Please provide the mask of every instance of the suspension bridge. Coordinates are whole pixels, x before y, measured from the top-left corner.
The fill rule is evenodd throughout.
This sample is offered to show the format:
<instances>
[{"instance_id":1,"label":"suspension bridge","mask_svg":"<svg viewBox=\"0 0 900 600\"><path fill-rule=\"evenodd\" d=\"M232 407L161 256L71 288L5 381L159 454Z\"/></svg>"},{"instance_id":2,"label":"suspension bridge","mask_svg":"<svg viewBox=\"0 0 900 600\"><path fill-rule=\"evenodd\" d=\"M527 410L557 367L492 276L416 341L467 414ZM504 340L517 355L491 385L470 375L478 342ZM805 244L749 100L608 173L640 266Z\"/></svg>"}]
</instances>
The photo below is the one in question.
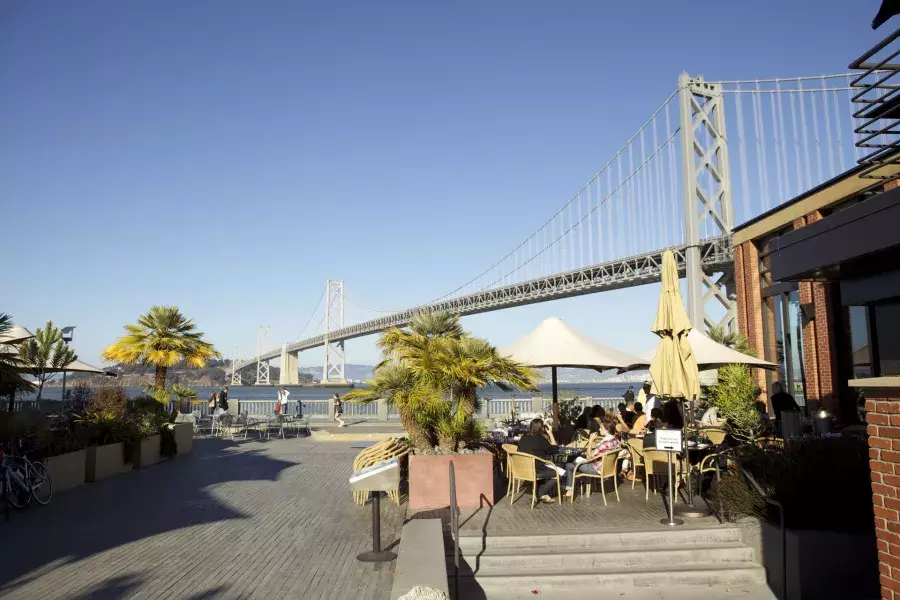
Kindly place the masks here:
<instances>
[{"instance_id":1,"label":"suspension bridge","mask_svg":"<svg viewBox=\"0 0 900 600\"><path fill-rule=\"evenodd\" d=\"M538 227L507 253L466 282L431 302L351 325L344 324L344 285L342 280L329 280L319 304L324 302L323 333L266 350L268 330L260 328L256 356L243 361L236 351L232 358L231 384L269 384L269 362L280 359L280 385L297 383L298 352L324 347L323 382L344 382L345 341L407 324L419 311L446 310L462 316L660 281L661 252L672 249L686 284L688 314L694 324L736 329L731 235L733 227L823 183L866 159L860 115L853 110L855 74L844 74L764 80L711 82L682 73L675 90L607 162Z\"/></svg>"}]
</instances>

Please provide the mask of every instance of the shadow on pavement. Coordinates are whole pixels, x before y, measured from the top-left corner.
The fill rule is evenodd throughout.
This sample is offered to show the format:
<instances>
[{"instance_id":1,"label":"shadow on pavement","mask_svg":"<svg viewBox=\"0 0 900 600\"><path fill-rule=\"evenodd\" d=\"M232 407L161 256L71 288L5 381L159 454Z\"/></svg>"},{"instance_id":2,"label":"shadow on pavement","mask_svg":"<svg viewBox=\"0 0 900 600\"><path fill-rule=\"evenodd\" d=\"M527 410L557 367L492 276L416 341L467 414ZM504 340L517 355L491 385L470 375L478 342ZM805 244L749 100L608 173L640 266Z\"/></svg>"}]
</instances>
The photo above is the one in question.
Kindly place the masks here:
<instances>
[{"instance_id":1,"label":"shadow on pavement","mask_svg":"<svg viewBox=\"0 0 900 600\"><path fill-rule=\"evenodd\" d=\"M283 470L297 463L269 457L260 450L240 448L241 443L217 439L195 439L193 453L175 459L83 486L55 496L51 504L12 512L10 522L0 522L0 536L15 543L0 545L0 595L41 576L46 572L122 545L167 532L206 523L247 518L244 514L219 501L215 493L216 485L236 481L276 481ZM78 599L117 598L124 596L126 586L140 585L133 577L121 576L109 581Z\"/></svg>"}]
</instances>

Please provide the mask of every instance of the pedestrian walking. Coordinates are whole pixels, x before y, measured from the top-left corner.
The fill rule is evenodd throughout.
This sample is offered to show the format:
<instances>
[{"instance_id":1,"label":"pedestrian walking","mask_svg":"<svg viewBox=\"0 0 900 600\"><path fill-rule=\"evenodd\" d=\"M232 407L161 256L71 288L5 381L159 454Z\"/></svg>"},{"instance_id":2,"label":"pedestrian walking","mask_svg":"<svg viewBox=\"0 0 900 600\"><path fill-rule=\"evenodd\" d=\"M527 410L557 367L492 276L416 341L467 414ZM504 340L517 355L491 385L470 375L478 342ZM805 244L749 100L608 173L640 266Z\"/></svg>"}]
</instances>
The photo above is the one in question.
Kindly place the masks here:
<instances>
[{"instance_id":1,"label":"pedestrian walking","mask_svg":"<svg viewBox=\"0 0 900 600\"><path fill-rule=\"evenodd\" d=\"M333 420L339 423L338 427L344 427L345 424L341 417L342 417L343 413L342 402L339 395L335 393L332 398L334 403L334 415Z\"/></svg>"},{"instance_id":2,"label":"pedestrian walking","mask_svg":"<svg viewBox=\"0 0 900 600\"><path fill-rule=\"evenodd\" d=\"M228 386L224 386L222 390L219 395L219 407L223 409L224 411L228 412Z\"/></svg>"}]
</instances>

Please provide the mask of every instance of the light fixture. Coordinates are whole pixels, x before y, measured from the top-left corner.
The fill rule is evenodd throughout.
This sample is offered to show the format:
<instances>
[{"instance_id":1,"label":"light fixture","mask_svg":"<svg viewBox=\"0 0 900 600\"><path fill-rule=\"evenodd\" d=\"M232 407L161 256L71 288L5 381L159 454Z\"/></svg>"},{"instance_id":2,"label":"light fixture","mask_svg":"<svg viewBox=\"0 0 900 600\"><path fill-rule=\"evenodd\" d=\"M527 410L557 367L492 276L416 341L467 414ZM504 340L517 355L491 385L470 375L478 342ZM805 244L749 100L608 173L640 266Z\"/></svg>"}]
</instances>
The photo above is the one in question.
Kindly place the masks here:
<instances>
[{"instance_id":1,"label":"light fixture","mask_svg":"<svg viewBox=\"0 0 900 600\"><path fill-rule=\"evenodd\" d=\"M69 326L62 328L61 332L62 336L62 340L67 344L73 341L74 337L74 330L77 326Z\"/></svg>"}]
</instances>

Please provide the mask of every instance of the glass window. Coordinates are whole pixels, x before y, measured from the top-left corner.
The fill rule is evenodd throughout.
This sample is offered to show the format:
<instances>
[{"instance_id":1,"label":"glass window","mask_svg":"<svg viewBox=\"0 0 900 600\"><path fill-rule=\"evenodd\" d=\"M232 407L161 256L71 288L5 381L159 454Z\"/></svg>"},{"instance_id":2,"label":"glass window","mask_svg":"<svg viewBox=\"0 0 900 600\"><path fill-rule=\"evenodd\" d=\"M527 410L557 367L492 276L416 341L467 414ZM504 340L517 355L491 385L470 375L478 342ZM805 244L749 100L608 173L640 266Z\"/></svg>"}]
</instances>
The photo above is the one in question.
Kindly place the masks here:
<instances>
[{"instance_id":1,"label":"glass window","mask_svg":"<svg viewBox=\"0 0 900 600\"><path fill-rule=\"evenodd\" d=\"M868 310L867 306L848 306L850 333L850 339L853 374L853 378L866 378L875 376L872 361L871 341L869 337Z\"/></svg>"},{"instance_id":2,"label":"glass window","mask_svg":"<svg viewBox=\"0 0 900 600\"><path fill-rule=\"evenodd\" d=\"M874 313L873 326L878 350L877 354L880 376L900 375L900 302L892 302L890 303L873 305Z\"/></svg>"},{"instance_id":3,"label":"glass window","mask_svg":"<svg viewBox=\"0 0 900 600\"><path fill-rule=\"evenodd\" d=\"M802 321L800 311L799 291L793 291L786 295L788 310L788 325L785 340L786 355L790 365L789 373L791 378L789 386L789 391L800 406L805 406L805 374L803 366L802 339Z\"/></svg>"}]
</instances>

